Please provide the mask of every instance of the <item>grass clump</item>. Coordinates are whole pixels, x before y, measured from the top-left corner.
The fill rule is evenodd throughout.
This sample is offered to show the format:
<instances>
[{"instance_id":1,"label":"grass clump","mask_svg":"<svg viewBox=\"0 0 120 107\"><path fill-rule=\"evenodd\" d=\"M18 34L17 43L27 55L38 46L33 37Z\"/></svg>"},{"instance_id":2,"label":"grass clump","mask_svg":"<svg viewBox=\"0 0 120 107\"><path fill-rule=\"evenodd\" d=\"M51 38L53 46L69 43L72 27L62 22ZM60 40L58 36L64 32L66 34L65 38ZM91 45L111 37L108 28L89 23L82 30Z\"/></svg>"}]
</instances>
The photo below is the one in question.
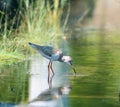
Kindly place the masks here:
<instances>
[{"instance_id":1,"label":"grass clump","mask_svg":"<svg viewBox=\"0 0 120 107\"><path fill-rule=\"evenodd\" d=\"M23 14L21 10L19 12L19 14L21 18L19 27L16 29L15 29L12 27L11 26L9 30L7 29L8 23L7 19L4 25L5 26L3 30L0 35L1 36L0 43L0 51L1 49L0 56L0 63L6 64L5 63L9 64L16 61L17 60L25 58L25 55L29 53L30 51L28 44L28 42L32 42L41 44L42 46L43 44L47 45L52 44L53 46L55 42L59 36L63 35L63 34L60 29L60 18L62 11L60 10L63 10L59 8L59 2L56 2L56 0L54 0L54 9L51 9L51 5L47 2L46 7L45 5L45 1L43 0L42 1L40 0L35 1L30 4L29 0L22 0L21 3L25 3L24 4L24 10ZM19 9L21 9L23 8L22 6L23 6L22 4L18 5L20 6ZM64 1L66 0L62 0Z\"/></svg>"},{"instance_id":2,"label":"grass clump","mask_svg":"<svg viewBox=\"0 0 120 107\"><path fill-rule=\"evenodd\" d=\"M3 52L0 52L0 65L4 65L5 64L9 65L13 63L13 62L16 63L14 62L18 62L22 59L26 57L25 56L16 52L17 53L13 52L9 52L9 53L5 51L1 51Z\"/></svg>"}]
</instances>

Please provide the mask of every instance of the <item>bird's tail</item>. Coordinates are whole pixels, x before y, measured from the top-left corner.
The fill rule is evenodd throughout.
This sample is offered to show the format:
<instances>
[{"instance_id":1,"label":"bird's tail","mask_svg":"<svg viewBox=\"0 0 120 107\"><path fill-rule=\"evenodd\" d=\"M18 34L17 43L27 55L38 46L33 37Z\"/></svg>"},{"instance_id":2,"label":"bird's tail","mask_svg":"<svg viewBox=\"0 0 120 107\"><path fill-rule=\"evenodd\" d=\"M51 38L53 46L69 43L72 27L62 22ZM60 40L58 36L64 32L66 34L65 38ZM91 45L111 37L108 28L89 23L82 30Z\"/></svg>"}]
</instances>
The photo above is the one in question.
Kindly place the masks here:
<instances>
[{"instance_id":1,"label":"bird's tail","mask_svg":"<svg viewBox=\"0 0 120 107\"><path fill-rule=\"evenodd\" d=\"M37 49L41 46L30 42L28 44L33 48L37 50L39 50Z\"/></svg>"}]
</instances>

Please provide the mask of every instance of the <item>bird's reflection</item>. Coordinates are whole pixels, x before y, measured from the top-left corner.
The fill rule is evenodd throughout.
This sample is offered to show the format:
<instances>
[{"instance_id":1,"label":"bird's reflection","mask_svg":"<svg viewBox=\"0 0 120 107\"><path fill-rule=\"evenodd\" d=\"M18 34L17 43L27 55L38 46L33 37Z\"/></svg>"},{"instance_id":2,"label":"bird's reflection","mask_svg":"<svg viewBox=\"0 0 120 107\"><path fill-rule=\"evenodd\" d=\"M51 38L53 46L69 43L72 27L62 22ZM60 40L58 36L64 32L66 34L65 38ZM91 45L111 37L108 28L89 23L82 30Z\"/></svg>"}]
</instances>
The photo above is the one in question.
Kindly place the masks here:
<instances>
[{"instance_id":1,"label":"bird's reflection","mask_svg":"<svg viewBox=\"0 0 120 107\"><path fill-rule=\"evenodd\" d=\"M48 89L38 95L36 98L29 102L30 103L40 101L50 101L58 99L63 95L68 95L71 89L72 89L71 86L62 86L60 87L56 87Z\"/></svg>"},{"instance_id":2,"label":"bird's reflection","mask_svg":"<svg viewBox=\"0 0 120 107\"><path fill-rule=\"evenodd\" d=\"M48 81L49 89L53 88L52 87L52 82L54 75L53 73L53 75L49 76L51 75L48 75Z\"/></svg>"}]
</instances>

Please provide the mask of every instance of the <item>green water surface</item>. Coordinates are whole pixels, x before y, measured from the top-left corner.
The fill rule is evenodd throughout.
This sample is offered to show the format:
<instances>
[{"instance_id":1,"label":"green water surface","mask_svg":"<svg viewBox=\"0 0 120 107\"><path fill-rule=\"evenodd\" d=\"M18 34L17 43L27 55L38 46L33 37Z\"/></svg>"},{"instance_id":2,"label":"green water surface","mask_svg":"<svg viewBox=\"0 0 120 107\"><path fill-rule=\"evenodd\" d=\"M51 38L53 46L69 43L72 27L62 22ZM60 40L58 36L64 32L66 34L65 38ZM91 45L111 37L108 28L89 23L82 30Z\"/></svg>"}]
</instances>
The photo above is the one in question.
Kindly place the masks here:
<instances>
[{"instance_id":1,"label":"green water surface","mask_svg":"<svg viewBox=\"0 0 120 107\"><path fill-rule=\"evenodd\" d=\"M73 88L68 96L68 107L120 107L119 95L120 89L120 44L118 43L90 43L82 42L79 40L72 40L68 42L69 52L73 59L73 64L75 68L77 73L76 78L72 75L64 76L64 71L63 74L56 78L57 74L57 72L61 72L58 69L56 72L55 78L53 79L53 83L59 79L56 79L62 76L69 79L69 82ZM30 77L29 72L30 66L29 61L24 61L26 62L11 65L1 66L0 71L0 103L9 103L18 104L23 103L27 104L28 103L29 91L29 79ZM72 73L71 69L70 71L70 75ZM46 72L45 70L46 74L47 76L47 70ZM37 70L36 67L35 70Z\"/></svg>"},{"instance_id":2,"label":"green water surface","mask_svg":"<svg viewBox=\"0 0 120 107\"><path fill-rule=\"evenodd\" d=\"M77 74L76 78L70 77L70 80L72 84L73 89L72 90L69 97L70 97L70 107L80 107L119 107L120 105L119 99L120 83L120 45L118 44L105 44L107 43L101 44L84 44L86 43L81 44L80 41L75 40L75 41L70 42L70 46L71 54L73 57L73 63L76 69L77 73Z\"/></svg>"}]
</instances>

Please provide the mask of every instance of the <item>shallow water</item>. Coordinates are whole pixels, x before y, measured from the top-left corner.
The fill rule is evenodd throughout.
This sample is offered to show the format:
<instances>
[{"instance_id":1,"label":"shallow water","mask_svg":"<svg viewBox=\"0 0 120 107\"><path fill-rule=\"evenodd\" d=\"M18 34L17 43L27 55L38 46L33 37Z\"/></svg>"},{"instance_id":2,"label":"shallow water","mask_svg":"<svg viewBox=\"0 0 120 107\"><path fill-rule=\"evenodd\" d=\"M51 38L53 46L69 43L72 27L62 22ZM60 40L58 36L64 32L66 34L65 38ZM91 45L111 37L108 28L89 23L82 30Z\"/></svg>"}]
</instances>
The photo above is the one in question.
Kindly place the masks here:
<instances>
[{"instance_id":1,"label":"shallow water","mask_svg":"<svg viewBox=\"0 0 120 107\"><path fill-rule=\"evenodd\" d=\"M120 53L120 48L119 44L82 44L78 41L70 41L67 45L68 50L64 50L65 52L70 54L73 58L73 64L75 68L77 73L76 78L71 68L67 65L63 63L55 62L54 61L53 66L55 73L53 77L51 71L50 85L48 82L47 65L49 61L43 58L39 55L35 55L30 57L28 61L23 62L9 66L4 66L0 68L0 102L0 106L6 106L13 107L11 106L20 107L78 107L78 105L81 107L119 107L120 105L119 99L120 85L120 58L119 51ZM63 44L62 48L66 49L65 45Z\"/></svg>"}]
</instances>

